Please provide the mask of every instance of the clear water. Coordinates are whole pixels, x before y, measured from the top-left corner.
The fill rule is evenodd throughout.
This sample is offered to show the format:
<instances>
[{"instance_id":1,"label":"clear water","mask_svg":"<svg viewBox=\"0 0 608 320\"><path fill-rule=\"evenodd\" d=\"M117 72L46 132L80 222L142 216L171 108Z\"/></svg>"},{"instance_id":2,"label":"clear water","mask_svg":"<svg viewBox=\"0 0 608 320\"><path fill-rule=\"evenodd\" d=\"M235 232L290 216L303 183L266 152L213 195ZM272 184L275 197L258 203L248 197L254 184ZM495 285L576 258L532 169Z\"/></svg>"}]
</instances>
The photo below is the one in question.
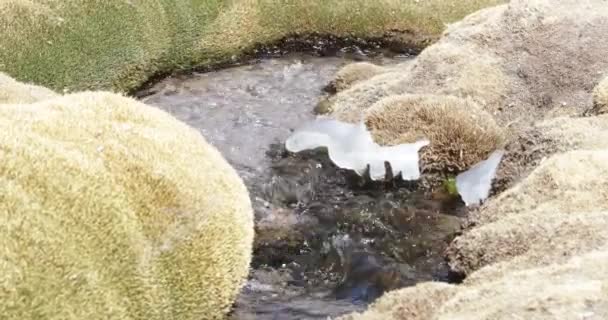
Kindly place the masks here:
<instances>
[{"instance_id":1,"label":"clear water","mask_svg":"<svg viewBox=\"0 0 608 320\"><path fill-rule=\"evenodd\" d=\"M335 167L321 150L295 155L286 153L282 144L294 129L314 118L313 110L322 89L341 66L353 62L347 58L293 55L278 59L263 60L253 64L204 73L168 78L156 84L142 100L169 112L179 119L199 130L206 139L217 148L238 171L250 191L256 217L256 235L254 257L250 278L235 306L231 319L323 319L362 309L385 291L429 280L445 280L448 272L441 254L460 226L463 208L462 204L425 194L417 190L415 184L403 182L371 183ZM386 64L401 62L401 57L375 58L375 63Z\"/></svg>"}]
</instances>

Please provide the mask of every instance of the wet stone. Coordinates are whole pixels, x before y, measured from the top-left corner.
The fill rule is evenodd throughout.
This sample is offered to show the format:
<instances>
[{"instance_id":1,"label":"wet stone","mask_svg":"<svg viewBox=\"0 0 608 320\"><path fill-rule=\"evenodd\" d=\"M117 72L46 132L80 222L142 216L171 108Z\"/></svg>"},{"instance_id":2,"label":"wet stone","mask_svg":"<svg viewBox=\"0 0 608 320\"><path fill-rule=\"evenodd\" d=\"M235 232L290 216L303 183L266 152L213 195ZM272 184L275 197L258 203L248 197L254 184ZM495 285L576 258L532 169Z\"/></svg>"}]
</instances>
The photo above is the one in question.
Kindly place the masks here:
<instances>
[{"instance_id":1,"label":"wet stone","mask_svg":"<svg viewBox=\"0 0 608 320\"><path fill-rule=\"evenodd\" d=\"M345 58L296 55L277 59L263 60L256 64L166 79L148 90L152 94L142 99L147 103L167 111L196 129L221 152L230 164L239 172L250 192L255 213L256 231L252 271L231 315L232 319L324 319L362 309L386 291L430 280L446 281L449 276L443 253L449 242L460 229L464 210L462 203L441 193L430 193L420 189L417 183L396 179L386 182L375 182L334 166L323 149L293 154L287 152L282 144L292 131L315 117L313 109L323 89L340 67L354 61ZM398 63L396 59L378 58L377 63Z\"/></svg>"}]
</instances>

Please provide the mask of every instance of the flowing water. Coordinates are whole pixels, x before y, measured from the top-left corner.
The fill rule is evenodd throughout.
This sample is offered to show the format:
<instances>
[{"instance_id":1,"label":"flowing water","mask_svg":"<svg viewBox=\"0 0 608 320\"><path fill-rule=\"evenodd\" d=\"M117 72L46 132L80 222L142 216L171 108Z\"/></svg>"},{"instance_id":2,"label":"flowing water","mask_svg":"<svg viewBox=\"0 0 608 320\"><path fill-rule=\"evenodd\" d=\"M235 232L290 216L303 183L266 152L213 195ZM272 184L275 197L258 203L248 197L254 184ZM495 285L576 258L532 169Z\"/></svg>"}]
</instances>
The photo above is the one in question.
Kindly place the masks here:
<instances>
[{"instance_id":1,"label":"flowing water","mask_svg":"<svg viewBox=\"0 0 608 320\"><path fill-rule=\"evenodd\" d=\"M236 168L250 191L256 219L256 236L251 275L234 308L231 319L323 319L362 309L385 291L411 285L421 281L448 279L448 272L441 253L458 230L464 210L459 202L431 196L417 190L415 183L401 182L373 183L334 166L323 151L312 151L294 155L284 151L283 143L293 130L315 117L313 110L321 91L340 67L354 61L346 57L316 57L304 55L292 55L281 58L261 60L256 63L210 72L168 78L153 86L142 100L169 112L179 119L199 130L208 141L220 150L230 164ZM408 57L375 57L374 62L381 64L397 63Z\"/></svg>"}]
</instances>

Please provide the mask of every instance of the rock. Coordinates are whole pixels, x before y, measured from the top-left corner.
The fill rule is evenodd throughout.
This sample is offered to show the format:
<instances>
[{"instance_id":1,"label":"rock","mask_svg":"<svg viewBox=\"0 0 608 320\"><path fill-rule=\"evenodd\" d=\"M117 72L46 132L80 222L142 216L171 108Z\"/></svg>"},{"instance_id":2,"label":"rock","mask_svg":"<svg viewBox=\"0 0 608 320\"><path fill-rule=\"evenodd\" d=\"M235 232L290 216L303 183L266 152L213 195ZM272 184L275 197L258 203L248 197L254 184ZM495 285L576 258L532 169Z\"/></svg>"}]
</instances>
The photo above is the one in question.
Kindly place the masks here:
<instances>
[{"instance_id":1,"label":"rock","mask_svg":"<svg viewBox=\"0 0 608 320\"><path fill-rule=\"evenodd\" d=\"M328 113L332 112L330 99L326 96L322 96L319 100L317 104L315 106L313 110L314 113L320 115L328 114Z\"/></svg>"},{"instance_id":2,"label":"rock","mask_svg":"<svg viewBox=\"0 0 608 320\"><path fill-rule=\"evenodd\" d=\"M45 318L50 319L221 319L227 314L248 273L253 239L253 215L248 193L241 180L216 149L208 144L199 133L162 111L122 96L104 92L84 92L28 104L0 105L0 198L1 252L0 312L5 319Z\"/></svg>"}]
</instances>

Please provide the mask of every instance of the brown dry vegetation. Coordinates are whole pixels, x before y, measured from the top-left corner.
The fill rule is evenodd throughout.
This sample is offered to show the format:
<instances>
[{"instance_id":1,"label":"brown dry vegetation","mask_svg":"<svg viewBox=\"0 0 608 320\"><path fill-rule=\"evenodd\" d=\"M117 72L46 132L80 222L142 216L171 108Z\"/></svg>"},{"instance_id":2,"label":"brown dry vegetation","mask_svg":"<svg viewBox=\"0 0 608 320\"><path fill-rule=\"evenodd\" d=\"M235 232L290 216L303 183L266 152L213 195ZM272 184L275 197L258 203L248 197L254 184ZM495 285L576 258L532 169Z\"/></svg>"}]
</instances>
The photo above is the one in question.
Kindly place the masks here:
<instances>
[{"instance_id":1,"label":"brown dry vegetation","mask_svg":"<svg viewBox=\"0 0 608 320\"><path fill-rule=\"evenodd\" d=\"M421 152L422 163L424 171L443 172L459 172L488 157L490 153L501 147L504 140L504 134L494 121L491 115L484 111L473 101L452 96L430 95L396 95L381 100L368 109L365 116L365 123L378 143L384 145L392 145L415 142L419 138L430 138L431 144Z\"/></svg>"},{"instance_id":2,"label":"brown dry vegetation","mask_svg":"<svg viewBox=\"0 0 608 320\"><path fill-rule=\"evenodd\" d=\"M608 77L606 77L594 88L593 93L593 108L587 114L597 115L604 114L608 113Z\"/></svg>"},{"instance_id":3,"label":"brown dry vegetation","mask_svg":"<svg viewBox=\"0 0 608 320\"><path fill-rule=\"evenodd\" d=\"M436 282L429 282L416 285L415 287L406 288L393 291L386 294L376 302L372 304L366 312L362 314L358 313L351 314L340 318L340 320L389 320L430 319L441 305L457 291L456 287L448 284Z\"/></svg>"}]
</instances>

